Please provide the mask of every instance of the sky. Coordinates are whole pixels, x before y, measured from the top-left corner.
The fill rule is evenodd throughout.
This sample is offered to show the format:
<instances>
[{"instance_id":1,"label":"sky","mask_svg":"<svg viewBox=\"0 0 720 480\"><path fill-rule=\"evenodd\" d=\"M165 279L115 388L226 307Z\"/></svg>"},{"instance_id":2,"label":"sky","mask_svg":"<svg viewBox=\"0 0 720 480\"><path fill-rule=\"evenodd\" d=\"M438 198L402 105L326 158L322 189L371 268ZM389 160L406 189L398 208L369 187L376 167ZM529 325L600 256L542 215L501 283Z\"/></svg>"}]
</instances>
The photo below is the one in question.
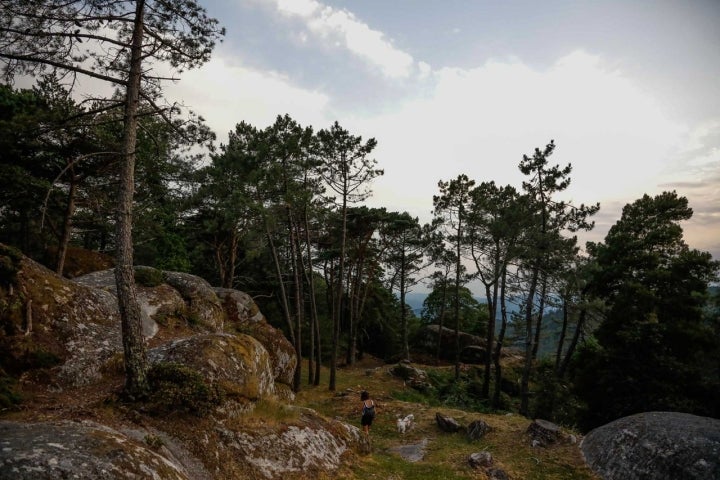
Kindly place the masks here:
<instances>
[{"instance_id":1,"label":"sky","mask_svg":"<svg viewBox=\"0 0 720 480\"><path fill-rule=\"evenodd\" d=\"M368 205L408 212L426 222L432 218L432 196L438 193L438 182L465 174L478 183L488 181L520 187L523 177L517 168L522 157L554 140L557 147L550 163L573 166L572 185L561 197L576 204L601 202L595 229L580 240L600 241L620 217L622 206L644 196L674 190L688 198L695 215L684 226L687 243L720 259L720 26L720 0L593 1L379 0L205 0L200 3L228 29L206 66L182 73L182 81L166 87L166 97L183 102L204 117L222 144L236 124L244 120L262 129L285 112L306 127L327 128L335 121L355 135L378 140L372 156L386 173L374 181Z\"/></svg>"}]
</instances>

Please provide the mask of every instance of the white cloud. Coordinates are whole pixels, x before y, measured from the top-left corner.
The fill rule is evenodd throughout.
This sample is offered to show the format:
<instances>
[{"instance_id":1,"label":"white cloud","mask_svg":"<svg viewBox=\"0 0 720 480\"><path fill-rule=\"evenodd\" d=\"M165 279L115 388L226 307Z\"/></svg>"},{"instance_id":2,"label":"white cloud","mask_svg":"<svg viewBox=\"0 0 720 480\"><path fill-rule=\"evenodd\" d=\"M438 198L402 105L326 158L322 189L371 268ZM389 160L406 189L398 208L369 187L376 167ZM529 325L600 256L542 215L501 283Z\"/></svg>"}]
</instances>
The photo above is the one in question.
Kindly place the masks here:
<instances>
[{"instance_id":1,"label":"white cloud","mask_svg":"<svg viewBox=\"0 0 720 480\"><path fill-rule=\"evenodd\" d=\"M293 85L289 79L282 75L274 72L262 72L239 66L232 65L217 54L213 59L199 69L184 72L179 83L167 86L166 91L167 97L175 101L181 101L206 119L209 125L218 135L219 139L225 142L227 133L238 123L243 120L259 127L263 127L272 123L277 115L288 114L303 125L326 125L331 123L331 116L328 112L328 97L320 92L306 90Z\"/></svg>"},{"instance_id":2,"label":"white cloud","mask_svg":"<svg viewBox=\"0 0 720 480\"><path fill-rule=\"evenodd\" d=\"M344 47L365 61L379 68L386 76L394 78L408 78L414 71L414 61L411 55L394 47L392 43L382 32L372 29L365 23L356 18L354 14L344 9L337 9L323 4L314 0L273 0L278 11L287 16L298 17L303 20L310 31L321 38L330 42L339 47Z\"/></svg>"},{"instance_id":3,"label":"white cloud","mask_svg":"<svg viewBox=\"0 0 720 480\"><path fill-rule=\"evenodd\" d=\"M670 164L672 153L682 141L686 129L668 117L656 100L628 77L604 64L601 58L582 52L576 52L560 59L549 68L542 70L533 69L516 59L490 61L474 69L447 68L434 72L431 78L434 83L431 95L410 100L390 113L378 117L354 119L359 128L378 138L376 157L387 174L376 183L376 202L394 208L410 209L427 218L432 207L432 195L437 192L437 182L465 173L478 182L490 180L519 187L523 177L516 167L523 156L554 139L557 147L551 163L573 164L572 185L567 194L576 202L592 202L618 198L624 203L658 190L659 174Z\"/></svg>"}]
</instances>

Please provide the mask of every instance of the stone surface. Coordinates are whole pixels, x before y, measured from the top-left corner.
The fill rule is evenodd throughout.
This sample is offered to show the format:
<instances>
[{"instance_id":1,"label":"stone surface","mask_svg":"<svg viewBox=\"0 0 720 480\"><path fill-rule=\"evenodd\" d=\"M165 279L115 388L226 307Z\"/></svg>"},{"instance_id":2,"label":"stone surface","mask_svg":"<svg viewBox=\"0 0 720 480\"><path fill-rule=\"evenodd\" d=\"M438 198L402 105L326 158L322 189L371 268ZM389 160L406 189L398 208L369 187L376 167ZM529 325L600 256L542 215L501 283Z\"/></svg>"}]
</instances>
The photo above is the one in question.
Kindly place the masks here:
<instances>
[{"instance_id":1,"label":"stone surface","mask_svg":"<svg viewBox=\"0 0 720 480\"><path fill-rule=\"evenodd\" d=\"M529 435L534 446L547 446L557 442L560 437L561 431L559 426L551 422L540 419L536 419L527 428L526 433Z\"/></svg>"},{"instance_id":2,"label":"stone surface","mask_svg":"<svg viewBox=\"0 0 720 480\"><path fill-rule=\"evenodd\" d=\"M720 478L720 420L716 419L675 412L648 412L625 417L593 430L586 435L581 444L582 451L589 466L605 480L667 479L706 480Z\"/></svg>"},{"instance_id":3,"label":"stone surface","mask_svg":"<svg viewBox=\"0 0 720 480\"><path fill-rule=\"evenodd\" d=\"M178 272L170 272L164 271L163 278L166 283L178 291L188 306L188 314L193 318L201 325L212 331L222 332L225 319L225 315L220 301L213 289L208 282L201 278L190 274Z\"/></svg>"},{"instance_id":4,"label":"stone surface","mask_svg":"<svg viewBox=\"0 0 720 480\"><path fill-rule=\"evenodd\" d=\"M468 425L467 430L467 436L469 441L475 441L479 440L491 431L491 427L484 421L482 419L473 421Z\"/></svg>"},{"instance_id":5,"label":"stone surface","mask_svg":"<svg viewBox=\"0 0 720 480\"><path fill-rule=\"evenodd\" d=\"M408 362L401 362L390 368L389 371L391 374L404 380L407 385L417 390L422 391L430 387L427 375L425 371L414 366Z\"/></svg>"},{"instance_id":6,"label":"stone surface","mask_svg":"<svg viewBox=\"0 0 720 480\"><path fill-rule=\"evenodd\" d=\"M164 455L155 452L146 444L133 440L119 431L90 421L76 422L34 423L30 424L0 421L0 480L35 480L68 478L103 479L151 478L158 480L190 480L183 465L166 451Z\"/></svg>"},{"instance_id":7,"label":"stone surface","mask_svg":"<svg viewBox=\"0 0 720 480\"><path fill-rule=\"evenodd\" d=\"M485 469L493 465L493 458L490 452L485 451L481 452L472 453L468 458L468 462L471 467L475 469Z\"/></svg>"},{"instance_id":8,"label":"stone surface","mask_svg":"<svg viewBox=\"0 0 720 480\"><path fill-rule=\"evenodd\" d=\"M450 433L456 432L460 430L460 426L458 422L453 418L442 414L438 412L436 414L436 422L440 429L445 432Z\"/></svg>"},{"instance_id":9,"label":"stone surface","mask_svg":"<svg viewBox=\"0 0 720 480\"><path fill-rule=\"evenodd\" d=\"M425 457L426 448L428 441L426 438L421 440L421 442L416 444L409 444L392 447L391 451L399 455L407 461L412 463L420 461Z\"/></svg>"},{"instance_id":10,"label":"stone surface","mask_svg":"<svg viewBox=\"0 0 720 480\"><path fill-rule=\"evenodd\" d=\"M229 289L215 288L216 293L225 311L227 319L226 330L249 334L263 345L269 354L275 382L292 386L294 374L297 364L297 357L294 347L281 331L268 324L266 319L250 296L244 292Z\"/></svg>"},{"instance_id":11,"label":"stone surface","mask_svg":"<svg viewBox=\"0 0 720 480\"><path fill-rule=\"evenodd\" d=\"M369 446L357 428L336 420L329 420L308 409L299 409L280 403L294 399L294 393L283 381L289 381L296 364L295 352L280 331L270 326L247 293L233 291L221 292L219 297L205 281L191 275L162 272L156 279L167 282L152 286L154 277L150 276L146 286L138 285L138 297L147 318L154 319L158 334L151 339L155 347L147 353L152 362L177 362L200 372L208 381L222 384L225 402L203 418L175 411L162 418L145 415L143 407L118 407L116 416L98 415L93 409L73 408L73 419L91 415L94 421L63 421L39 423L0 422L0 479L115 478L181 479L206 480L212 478L293 479L328 478L352 455ZM24 382L48 389L62 398L86 394L105 373L117 377L123 359L113 273L110 269L73 282L18 254L6 255L0 248L0 261L13 268L0 281L0 298L8 306L0 318L0 345L5 357L15 365L30 352L51 360L48 365L27 364L11 374L23 375ZM263 406L289 412L281 419L246 416L264 399ZM98 423L102 417L112 428Z\"/></svg>"},{"instance_id":12,"label":"stone surface","mask_svg":"<svg viewBox=\"0 0 720 480\"><path fill-rule=\"evenodd\" d=\"M322 420L316 417L306 419L305 425L293 425L278 429L258 427L251 430L239 431L218 427L217 431L222 445L229 455L245 465L241 470L242 476L230 478L265 478L270 479L293 478L299 476L303 478L313 478L314 473L333 471L341 465L344 455L352 449L359 449L361 442L361 434L358 428L342 423Z\"/></svg>"},{"instance_id":13,"label":"stone surface","mask_svg":"<svg viewBox=\"0 0 720 480\"><path fill-rule=\"evenodd\" d=\"M418 339L417 348L420 348L431 354L436 354L438 338L440 334L441 345L440 352L441 357L447 360L454 360L455 356L455 334L454 329L443 327L440 329L438 325L427 325L420 330L418 334ZM485 343L483 338L460 331L459 337L461 351L466 347L473 345L484 347Z\"/></svg>"},{"instance_id":14,"label":"stone surface","mask_svg":"<svg viewBox=\"0 0 720 480\"><path fill-rule=\"evenodd\" d=\"M461 362L469 364L481 364L485 362L486 353L486 349L482 346L476 345L470 345L465 347L461 350L460 359Z\"/></svg>"},{"instance_id":15,"label":"stone surface","mask_svg":"<svg viewBox=\"0 0 720 480\"><path fill-rule=\"evenodd\" d=\"M209 381L221 384L228 392L254 401L274 394L274 384L273 375L267 351L258 341L247 335L207 334L174 341L151 350L147 354L151 362L166 362L177 363L189 366L203 374Z\"/></svg>"}]
</instances>

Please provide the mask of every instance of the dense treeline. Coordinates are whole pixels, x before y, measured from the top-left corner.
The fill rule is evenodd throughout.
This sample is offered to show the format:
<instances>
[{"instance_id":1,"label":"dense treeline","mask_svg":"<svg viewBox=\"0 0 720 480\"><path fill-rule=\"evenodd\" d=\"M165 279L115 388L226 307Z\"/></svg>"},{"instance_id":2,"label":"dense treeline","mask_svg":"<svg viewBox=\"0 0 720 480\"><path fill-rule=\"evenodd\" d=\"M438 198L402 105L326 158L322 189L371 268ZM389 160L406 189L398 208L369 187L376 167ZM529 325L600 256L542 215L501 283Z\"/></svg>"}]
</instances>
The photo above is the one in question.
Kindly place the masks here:
<instances>
[{"instance_id":1,"label":"dense treeline","mask_svg":"<svg viewBox=\"0 0 720 480\"><path fill-rule=\"evenodd\" d=\"M720 389L720 314L707 289L717 279L718 265L709 254L688 248L679 223L693 215L686 198L672 192L643 197L625 208L603 242L592 244L582 253L574 233L591 229L599 205L574 205L559 198L571 182L572 167L551 164L554 142L523 157L518 166L525 178L520 189L486 180L479 183L465 175L437 183L432 221L425 225L407 213L365 206L374 179L383 173L372 156L377 141L353 135L337 123L317 131L285 115L263 129L241 121L209 158L191 154L193 147L213 138L201 121L179 121L178 110L158 108L162 90L147 77L136 100L135 124L128 127L127 81L116 80L120 90L111 98L77 103L60 75L27 69L39 82L29 91L0 84L0 242L13 245L61 274L72 275L66 264L71 247L115 255L117 266L126 262L197 274L222 287L248 291L291 340L303 362L293 379L296 390L305 383L335 388L336 369L369 352L391 361L421 356L413 341L420 325L431 323L453 330L453 352L441 352L441 341L421 355L439 362L442 353L455 364L455 382L462 381L460 334L466 331L485 338L484 359L472 394L489 408L516 408L524 415L548 418L589 428L624 415L647 410L677 410L718 417ZM522 365L507 373L501 359L512 334L522 340ZM407 306L405 295L422 282L432 290L418 319ZM551 354L542 357L539 348L550 318L556 323ZM132 217L131 255L118 255L127 239L120 210ZM130 208L123 210L116 194L130 180ZM142 358L127 376L138 376L133 393L142 394ZM2 54L6 75L20 60L8 49ZM128 128L133 129L132 174L128 176ZM16 28L5 28L0 43L25 35ZM98 13L78 11L74 14L87 26ZM202 11L166 13L202 19ZM209 55L210 41L194 62L198 64ZM329 379L320 379L320 364L329 365ZM479 293L467 289L471 280L482 287ZM61 67L77 74L80 67L66 64ZM129 72L129 63L114 67ZM126 349L126 362L136 354ZM473 292L487 301L476 303Z\"/></svg>"}]
</instances>

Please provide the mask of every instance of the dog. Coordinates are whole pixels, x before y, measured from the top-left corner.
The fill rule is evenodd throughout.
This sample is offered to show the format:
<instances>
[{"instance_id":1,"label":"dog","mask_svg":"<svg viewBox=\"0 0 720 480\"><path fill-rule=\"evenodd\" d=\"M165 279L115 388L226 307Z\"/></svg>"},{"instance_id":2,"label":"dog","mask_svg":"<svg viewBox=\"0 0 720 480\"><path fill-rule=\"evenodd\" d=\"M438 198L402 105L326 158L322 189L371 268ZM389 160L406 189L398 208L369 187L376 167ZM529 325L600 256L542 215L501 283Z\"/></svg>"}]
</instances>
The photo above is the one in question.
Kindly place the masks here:
<instances>
[{"instance_id":1,"label":"dog","mask_svg":"<svg viewBox=\"0 0 720 480\"><path fill-rule=\"evenodd\" d=\"M397 423L397 429L399 433L403 434L411 428L413 424L414 420L414 414L410 414L401 419L398 415L396 425Z\"/></svg>"}]
</instances>

